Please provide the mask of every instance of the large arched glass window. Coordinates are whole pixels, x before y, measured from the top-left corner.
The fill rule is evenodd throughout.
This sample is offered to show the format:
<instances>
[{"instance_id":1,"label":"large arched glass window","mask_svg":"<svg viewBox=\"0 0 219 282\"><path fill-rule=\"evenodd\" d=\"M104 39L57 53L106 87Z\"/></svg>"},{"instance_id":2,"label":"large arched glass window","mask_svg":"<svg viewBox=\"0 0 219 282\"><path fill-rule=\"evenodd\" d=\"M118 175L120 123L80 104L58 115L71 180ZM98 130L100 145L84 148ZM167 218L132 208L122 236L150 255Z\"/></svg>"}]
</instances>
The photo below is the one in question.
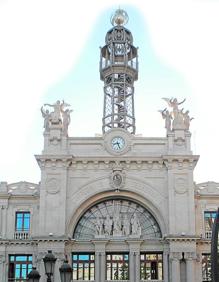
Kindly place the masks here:
<instances>
[{"instance_id":1,"label":"large arched glass window","mask_svg":"<svg viewBox=\"0 0 219 282\"><path fill-rule=\"evenodd\" d=\"M80 219L75 229L73 236L74 239L86 240L87 239L106 237L130 237L134 238L139 237L146 239L153 238L161 238L161 231L158 224L156 220L150 212L142 206L130 200L124 199L109 199L96 204L89 209L84 214Z\"/></svg>"}]
</instances>

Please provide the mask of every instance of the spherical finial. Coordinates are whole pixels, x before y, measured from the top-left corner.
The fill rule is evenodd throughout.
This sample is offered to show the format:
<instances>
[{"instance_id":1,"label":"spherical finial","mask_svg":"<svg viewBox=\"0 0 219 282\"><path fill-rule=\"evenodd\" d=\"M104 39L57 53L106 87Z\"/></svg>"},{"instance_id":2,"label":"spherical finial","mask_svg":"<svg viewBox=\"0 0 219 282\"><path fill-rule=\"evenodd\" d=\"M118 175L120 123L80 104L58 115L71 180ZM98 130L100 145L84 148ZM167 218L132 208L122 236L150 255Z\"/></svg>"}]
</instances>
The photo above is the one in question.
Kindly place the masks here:
<instances>
[{"instance_id":1,"label":"spherical finial","mask_svg":"<svg viewBox=\"0 0 219 282\"><path fill-rule=\"evenodd\" d=\"M128 14L126 13L127 12L121 9L118 9L116 10L114 15L112 15L111 20L111 24L114 26L119 25L123 25L127 24L127 23L129 19Z\"/></svg>"}]
</instances>

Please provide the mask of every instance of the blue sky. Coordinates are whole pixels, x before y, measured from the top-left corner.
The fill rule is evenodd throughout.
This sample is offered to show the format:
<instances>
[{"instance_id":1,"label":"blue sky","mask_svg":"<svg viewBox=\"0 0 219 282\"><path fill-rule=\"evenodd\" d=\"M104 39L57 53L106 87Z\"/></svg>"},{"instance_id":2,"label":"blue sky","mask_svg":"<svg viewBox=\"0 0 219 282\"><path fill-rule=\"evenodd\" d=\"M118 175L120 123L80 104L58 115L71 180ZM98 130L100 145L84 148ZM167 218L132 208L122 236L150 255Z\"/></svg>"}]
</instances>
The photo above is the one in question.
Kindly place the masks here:
<instances>
[{"instance_id":1,"label":"blue sky","mask_svg":"<svg viewBox=\"0 0 219 282\"><path fill-rule=\"evenodd\" d=\"M0 113L2 124L0 147L0 181L14 182L23 180L35 182L40 181L40 171L33 156L43 150L43 121L40 111L41 104L54 102L58 99L64 99L71 104L74 110L70 127L70 136L92 136L96 133L101 133L101 124L103 104L103 84L99 78L99 46L103 46L106 32L111 28L110 17L118 6L118 0L106 5L101 1L77 1L77 6L75 1L29 1L25 0L17 1L0 0L0 74L1 78L0 89L2 107ZM133 33L134 45L139 47L139 79L135 84L135 105L137 133L147 137L154 136L165 136L164 123L157 110L167 107L161 97L176 97L180 100L186 98L184 108L189 110L194 119L191 126L193 152L202 155L195 171L195 182L211 181L219 181L216 161L219 156L217 115L219 87L218 83L219 69L219 41L218 37L219 21L219 1L192 0L188 1L160 1L154 0L142 1L120 1L120 6L127 11L129 18L127 28Z\"/></svg>"}]
</instances>

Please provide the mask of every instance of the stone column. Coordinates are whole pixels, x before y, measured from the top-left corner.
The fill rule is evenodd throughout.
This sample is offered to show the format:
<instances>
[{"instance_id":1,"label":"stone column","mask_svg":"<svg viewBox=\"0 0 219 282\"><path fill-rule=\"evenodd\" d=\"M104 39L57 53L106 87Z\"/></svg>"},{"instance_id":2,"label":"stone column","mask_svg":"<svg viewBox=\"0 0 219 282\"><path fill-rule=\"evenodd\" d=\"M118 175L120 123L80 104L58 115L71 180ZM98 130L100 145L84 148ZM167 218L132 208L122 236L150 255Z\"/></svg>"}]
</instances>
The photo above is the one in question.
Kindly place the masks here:
<instances>
[{"instance_id":1,"label":"stone column","mask_svg":"<svg viewBox=\"0 0 219 282\"><path fill-rule=\"evenodd\" d=\"M138 282L140 281L140 246L142 242L140 239L136 240L132 239L134 240L127 240L127 242L129 245L130 252L129 261L129 281L133 281Z\"/></svg>"},{"instance_id":2,"label":"stone column","mask_svg":"<svg viewBox=\"0 0 219 282\"><path fill-rule=\"evenodd\" d=\"M171 282L180 282L180 265L181 253L175 252L174 252L170 254L171 266L171 275L172 277Z\"/></svg>"},{"instance_id":3,"label":"stone column","mask_svg":"<svg viewBox=\"0 0 219 282\"><path fill-rule=\"evenodd\" d=\"M36 258L35 265L37 269L41 276L40 281L44 282L45 280L46 282L46 278L47 276L45 274L45 269L43 259L45 256L47 252L42 252L38 253L38 254Z\"/></svg>"},{"instance_id":4,"label":"stone column","mask_svg":"<svg viewBox=\"0 0 219 282\"><path fill-rule=\"evenodd\" d=\"M129 258L129 279L130 281L134 281L138 282L134 279L136 279L136 253L132 251L130 251Z\"/></svg>"},{"instance_id":5,"label":"stone column","mask_svg":"<svg viewBox=\"0 0 219 282\"><path fill-rule=\"evenodd\" d=\"M94 240L93 242L95 246L95 282L104 282L106 279L106 263L105 250L107 241L103 240L97 241L99 240Z\"/></svg>"},{"instance_id":6,"label":"stone column","mask_svg":"<svg viewBox=\"0 0 219 282\"><path fill-rule=\"evenodd\" d=\"M101 273L100 260L101 253L99 252L95 252L95 282L99 282L101 281L100 278L101 274L100 276Z\"/></svg>"},{"instance_id":7,"label":"stone column","mask_svg":"<svg viewBox=\"0 0 219 282\"><path fill-rule=\"evenodd\" d=\"M185 254L186 264L186 281L189 282L194 282L195 280L195 275L194 260L196 256L195 257L195 253L187 253Z\"/></svg>"},{"instance_id":8,"label":"stone column","mask_svg":"<svg viewBox=\"0 0 219 282\"><path fill-rule=\"evenodd\" d=\"M54 254L57 259L55 264L54 277L54 282L60 282L60 274L59 269L61 266L64 260L64 250L63 253L57 253L55 252ZM69 262L70 264L72 263L70 262Z\"/></svg>"},{"instance_id":9,"label":"stone column","mask_svg":"<svg viewBox=\"0 0 219 282\"><path fill-rule=\"evenodd\" d=\"M168 250L164 250L163 255L163 274L164 280L165 282L169 282L169 257L168 259L169 252Z\"/></svg>"},{"instance_id":10,"label":"stone column","mask_svg":"<svg viewBox=\"0 0 219 282\"><path fill-rule=\"evenodd\" d=\"M106 251L100 253L100 266L101 270L100 277L100 281L103 282L106 280L106 256L105 252Z\"/></svg>"}]
</instances>

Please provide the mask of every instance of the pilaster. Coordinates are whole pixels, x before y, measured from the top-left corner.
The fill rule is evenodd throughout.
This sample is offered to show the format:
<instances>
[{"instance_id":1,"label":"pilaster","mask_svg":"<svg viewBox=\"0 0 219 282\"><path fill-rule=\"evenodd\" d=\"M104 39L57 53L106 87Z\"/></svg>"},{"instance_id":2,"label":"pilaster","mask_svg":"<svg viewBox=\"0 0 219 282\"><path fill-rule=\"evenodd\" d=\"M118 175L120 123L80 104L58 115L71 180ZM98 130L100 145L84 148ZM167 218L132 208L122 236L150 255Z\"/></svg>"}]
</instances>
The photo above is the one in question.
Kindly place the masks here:
<instances>
[{"instance_id":1,"label":"pilaster","mask_svg":"<svg viewBox=\"0 0 219 282\"><path fill-rule=\"evenodd\" d=\"M163 156L165 164L167 168L167 178L169 202L169 234L176 234L180 235L182 234L195 235L195 222L194 199L194 190L193 175L193 171L198 159L198 156L188 155L171 155L167 156Z\"/></svg>"},{"instance_id":2,"label":"pilaster","mask_svg":"<svg viewBox=\"0 0 219 282\"><path fill-rule=\"evenodd\" d=\"M169 247L167 246L164 247L163 256L163 274L164 282L169 282Z\"/></svg>"},{"instance_id":3,"label":"pilaster","mask_svg":"<svg viewBox=\"0 0 219 282\"><path fill-rule=\"evenodd\" d=\"M39 165L41 169L41 174L40 201L40 216L39 220L40 222L39 227L40 225L39 236L61 236L65 235L66 209L66 197L68 168L71 161L71 157L64 155L53 156L49 155L43 156L36 156Z\"/></svg>"}]
</instances>

